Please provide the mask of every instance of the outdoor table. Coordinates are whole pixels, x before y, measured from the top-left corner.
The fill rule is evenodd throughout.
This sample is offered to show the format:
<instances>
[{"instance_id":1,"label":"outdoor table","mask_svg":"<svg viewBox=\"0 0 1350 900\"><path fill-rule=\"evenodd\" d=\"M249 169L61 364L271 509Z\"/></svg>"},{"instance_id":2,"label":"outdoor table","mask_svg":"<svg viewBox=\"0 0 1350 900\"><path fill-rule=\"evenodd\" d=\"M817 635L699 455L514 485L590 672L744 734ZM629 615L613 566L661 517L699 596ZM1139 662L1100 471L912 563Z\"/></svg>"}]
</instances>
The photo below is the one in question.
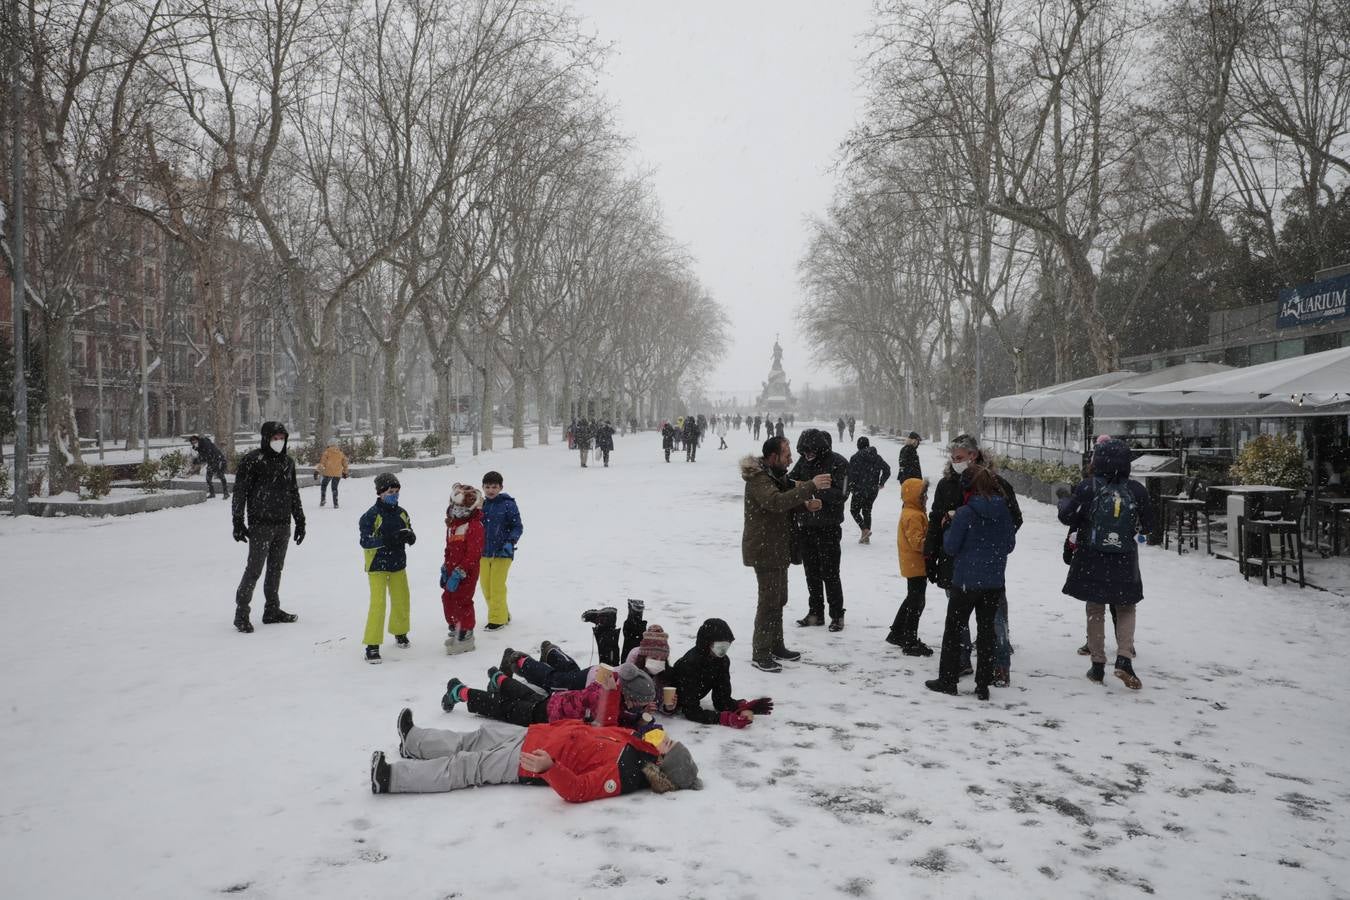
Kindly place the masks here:
<instances>
[{"instance_id":1,"label":"outdoor table","mask_svg":"<svg viewBox=\"0 0 1350 900\"><path fill-rule=\"evenodd\" d=\"M1330 509L1331 513L1332 538L1333 542L1333 555L1340 555L1341 549L1341 534L1346 515L1350 515L1350 497L1318 497L1317 506ZM1318 517L1320 520L1320 508Z\"/></svg>"},{"instance_id":2,"label":"outdoor table","mask_svg":"<svg viewBox=\"0 0 1350 900\"><path fill-rule=\"evenodd\" d=\"M1244 553L1240 546L1238 538L1238 517L1246 517L1251 498L1257 496L1270 496L1283 497L1295 493L1294 489L1268 485L1221 485L1212 487L1210 490L1228 493L1226 517L1226 532L1229 553L1240 561Z\"/></svg>"}]
</instances>

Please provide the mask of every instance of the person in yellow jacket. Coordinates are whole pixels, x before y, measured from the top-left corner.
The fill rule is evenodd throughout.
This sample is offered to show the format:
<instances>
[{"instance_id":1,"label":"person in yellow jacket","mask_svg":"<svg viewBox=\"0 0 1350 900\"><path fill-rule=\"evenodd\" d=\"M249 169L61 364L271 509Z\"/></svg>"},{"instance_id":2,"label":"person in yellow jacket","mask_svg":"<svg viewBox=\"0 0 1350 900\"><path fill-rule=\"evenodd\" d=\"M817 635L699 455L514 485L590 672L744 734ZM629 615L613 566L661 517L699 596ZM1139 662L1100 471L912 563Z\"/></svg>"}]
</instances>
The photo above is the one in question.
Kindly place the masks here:
<instances>
[{"instance_id":1,"label":"person in yellow jacket","mask_svg":"<svg viewBox=\"0 0 1350 900\"><path fill-rule=\"evenodd\" d=\"M334 444L325 448L318 463L315 467L316 476L322 476L321 489L321 506L326 506L326 495L331 483L334 509L338 508L338 489L339 481L348 477L349 473L348 459L339 447Z\"/></svg>"},{"instance_id":2,"label":"person in yellow jacket","mask_svg":"<svg viewBox=\"0 0 1350 900\"><path fill-rule=\"evenodd\" d=\"M918 625L925 606L927 578L924 544L928 526L928 518L925 512L928 482L917 478L908 478L901 483L902 509L897 538L900 573L907 583L907 594L899 609L886 639L888 643L901 647L906 656L932 656L934 651L918 638Z\"/></svg>"}]
</instances>

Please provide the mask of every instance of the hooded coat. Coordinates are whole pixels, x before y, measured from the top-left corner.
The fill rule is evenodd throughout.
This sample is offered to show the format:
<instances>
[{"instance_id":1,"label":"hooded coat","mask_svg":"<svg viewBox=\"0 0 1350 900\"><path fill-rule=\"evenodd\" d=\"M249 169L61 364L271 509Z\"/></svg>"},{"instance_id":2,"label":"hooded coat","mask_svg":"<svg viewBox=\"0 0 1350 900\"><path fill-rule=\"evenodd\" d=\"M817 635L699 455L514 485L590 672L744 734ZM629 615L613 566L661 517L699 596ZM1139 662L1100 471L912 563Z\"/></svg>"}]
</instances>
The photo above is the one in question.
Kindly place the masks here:
<instances>
[{"instance_id":1,"label":"hooded coat","mask_svg":"<svg viewBox=\"0 0 1350 900\"><path fill-rule=\"evenodd\" d=\"M814 512L804 511L798 514L798 524L805 530L822 530L838 528L844 519L848 486L848 460L831 450L832 443L829 433L816 429L806 429L798 439L798 453L814 452L814 460L807 460L804 455L799 458L787 476L794 481L809 482L816 475L826 473L832 476L831 488L821 491L814 491L813 497L822 501L822 508Z\"/></svg>"},{"instance_id":2,"label":"hooded coat","mask_svg":"<svg viewBox=\"0 0 1350 900\"><path fill-rule=\"evenodd\" d=\"M202 465L208 470L219 470L223 471L226 467L227 461L222 451L210 439L203 435L198 435L195 452Z\"/></svg>"},{"instance_id":3,"label":"hooded coat","mask_svg":"<svg viewBox=\"0 0 1350 900\"><path fill-rule=\"evenodd\" d=\"M743 564L748 567L785 568L791 564L791 541L794 511L801 507L811 496L813 487L809 481L797 483L772 471L761 457L746 456L740 462L741 475L745 484L742 547Z\"/></svg>"},{"instance_id":4,"label":"hooded coat","mask_svg":"<svg viewBox=\"0 0 1350 900\"><path fill-rule=\"evenodd\" d=\"M957 510L943 537L944 552L953 559L952 587L967 590L983 590L1003 588L1005 584L1006 561L1015 546L1015 529L1006 499L1001 496L990 497L975 495Z\"/></svg>"},{"instance_id":5,"label":"hooded coat","mask_svg":"<svg viewBox=\"0 0 1350 900\"><path fill-rule=\"evenodd\" d=\"M640 772L642 762L657 762L660 756L651 745L633 734L631 729L615 727L594 727L578 720L566 720L551 724L530 725L521 746L522 754L544 749L554 761L554 765L538 776L520 768L520 778L527 780L539 779L548 784L564 801L576 803L616 796L647 787L647 782Z\"/></svg>"},{"instance_id":6,"label":"hooded coat","mask_svg":"<svg viewBox=\"0 0 1350 900\"><path fill-rule=\"evenodd\" d=\"M359 541L364 551L366 572L396 572L407 568L406 547L415 543L416 538L411 529L410 516L399 504L390 504L378 498L373 506L363 514L358 523Z\"/></svg>"},{"instance_id":7,"label":"hooded coat","mask_svg":"<svg viewBox=\"0 0 1350 900\"><path fill-rule=\"evenodd\" d=\"M936 486L929 515L929 523L924 550L925 562L931 561L935 564L934 582L943 588L951 588L954 562L944 548L944 535L950 523L943 523L947 512L953 513L966 502L969 482L969 472L958 474L947 464L943 477ZM995 477L1001 488L1015 530L1020 529L1023 519L1014 489L1005 479L995 473Z\"/></svg>"},{"instance_id":8,"label":"hooded coat","mask_svg":"<svg viewBox=\"0 0 1350 900\"><path fill-rule=\"evenodd\" d=\"M261 447L248 452L240 461L236 472L232 506L233 519L238 523L244 523L247 512L247 525L289 525L293 517L297 527L302 527L305 521L296 475L295 463L284 448L279 454L271 449L269 440L272 434L287 432L281 423L269 421L261 425Z\"/></svg>"},{"instance_id":9,"label":"hooded coat","mask_svg":"<svg viewBox=\"0 0 1350 900\"><path fill-rule=\"evenodd\" d=\"M712 644L719 641L732 641L735 637L724 619L710 618L701 625L697 634L695 646L680 658L672 668L677 691L680 710L688 720L705 724L717 724L721 712L735 709L739 701L732 696L729 670L731 661L726 657L717 657L711 651ZM709 710L703 707L701 702L711 692L713 709Z\"/></svg>"},{"instance_id":10,"label":"hooded coat","mask_svg":"<svg viewBox=\"0 0 1350 900\"><path fill-rule=\"evenodd\" d=\"M929 523L922 502L926 484L919 478L910 478L901 483L902 509L897 536L897 545L901 577L907 578L924 576L926 572L924 556L924 545Z\"/></svg>"},{"instance_id":11,"label":"hooded coat","mask_svg":"<svg viewBox=\"0 0 1350 900\"><path fill-rule=\"evenodd\" d=\"M896 473L896 479L902 483L909 478L923 478L917 451L917 447L906 444L900 448Z\"/></svg>"},{"instance_id":12,"label":"hooded coat","mask_svg":"<svg viewBox=\"0 0 1350 900\"><path fill-rule=\"evenodd\" d=\"M877 496L891 476L891 468L880 456L874 446L868 446L859 450L850 458L847 468L847 477L848 489L851 493L863 496Z\"/></svg>"},{"instance_id":13,"label":"hooded coat","mask_svg":"<svg viewBox=\"0 0 1350 900\"><path fill-rule=\"evenodd\" d=\"M1126 541L1122 553L1111 553L1095 550L1080 539L1072 557L1063 593L1086 602L1131 605L1143 600L1142 581L1138 561L1138 544L1133 540ZM1060 501L1058 516L1063 524L1080 531L1089 527L1093 500L1099 484L1123 484L1134 501L1138 525L1144 534L1152 529L1151 503L1146 487L1129 479L1131 460L1129 448L1121 441L1112 439L1094 447L1092 466L1094 477L1078 482L1069 496Z\"/></svg>"},{"instance_id":14,"label":"hooded coat","mask_svg":"<svg viewBox=\"0 0 1350 900\"><path fill-rule=\"evenodd\" d=\"M483 556L491 558L501 558L506 556L502 548L505 543L517 544L523 533L523 525L517 504L509 494L500 491L496 497L484 500L482 508L482 516L485 538L485 547Z\"/></svg>"}]
</instances>

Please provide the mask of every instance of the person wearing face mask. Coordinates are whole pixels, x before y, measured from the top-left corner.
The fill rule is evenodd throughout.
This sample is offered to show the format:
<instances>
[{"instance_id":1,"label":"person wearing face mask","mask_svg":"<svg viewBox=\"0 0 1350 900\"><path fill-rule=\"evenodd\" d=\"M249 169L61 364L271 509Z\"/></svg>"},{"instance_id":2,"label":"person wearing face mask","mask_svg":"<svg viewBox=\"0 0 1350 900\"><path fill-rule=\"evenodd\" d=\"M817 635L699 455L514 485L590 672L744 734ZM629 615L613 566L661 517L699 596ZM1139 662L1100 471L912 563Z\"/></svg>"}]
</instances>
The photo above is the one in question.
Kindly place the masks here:
<instances>
[{"instance_id":1,"label":"person wearing face mask","mask_svg":"<svg viewBox=\"0 0 1350 900\"><path fill-rule=\"evenodd\" d=\"M400 483L392 473L382 473L375 478L376 502L359 520L359 540L364 552L370 591L370 602L364 636L366 662L374 664L381 663L380 650L384 624L387 593L390 607L389 630L401 650L408 647L409 614L410 596L406 570L407 562L405 547L415 543L416 536L412 529L408 513L399 505Z\"/></svg>"},{"instance_id":2,"label":"person wearing face mask","mask_svg":"<svg viewBox=\"0 0 1350 900\"><path fill-rule=\"evenodd\" d=\"M700 626L694 646L675 663L672 674L677 687L679 709L688 720L704 724L719 724L738 729L749 725L756 714L768 715L774 710L772 698L763 697L752 700L736 700L731 693L729 650L735 636L724 620L710 617ZM702 706L702 699L711 693L713 707L710 711Z\"/></svg>"},{"instance_id":3,"label":"person wearing face mask","mask_svg":"<svg viewBox=\"0 0 1350 900\"><path fill-rule=\"evenodd\" d=\"M293 519L295 545L301 544L305 536L305 519L293 460L287 452L288 433L282 422L268 421L261 426L261 446L245 455L238 464L232 503L233 536L236 541L248 543L247 564L236 593L235 628L242 633L251 633L250 604L256 584L265 567L263 624L294 622L299 617L280 609L279 586Z\"/></svg>"},{"instance_id":4,"label":"person wearing face mask","mask_svg":"<svg viewBox=\"0 0 1350 900\"><path fill-rule=\"evenodd\" d=\"M924 547L925 563L929 580L946 590L950 602L954 565L954 558L945 552L943 540L957 509L966 504L971 492L971 485L976 469L990 468L975 438L968 434L958 434L949 444L949 462L933 493L933 500ZM1010 684L1010 654L1006 589L999 599L994 622L995 645L992 684L998 688ZM1007 481L995 472L991 472L1000 489L1015 531L1021 528L1023 519L1014 489ZM973 674L970 657L972 650L968 625L962 625L959 632L961 651L960 676Z\"/></svg>"}]
</instances>

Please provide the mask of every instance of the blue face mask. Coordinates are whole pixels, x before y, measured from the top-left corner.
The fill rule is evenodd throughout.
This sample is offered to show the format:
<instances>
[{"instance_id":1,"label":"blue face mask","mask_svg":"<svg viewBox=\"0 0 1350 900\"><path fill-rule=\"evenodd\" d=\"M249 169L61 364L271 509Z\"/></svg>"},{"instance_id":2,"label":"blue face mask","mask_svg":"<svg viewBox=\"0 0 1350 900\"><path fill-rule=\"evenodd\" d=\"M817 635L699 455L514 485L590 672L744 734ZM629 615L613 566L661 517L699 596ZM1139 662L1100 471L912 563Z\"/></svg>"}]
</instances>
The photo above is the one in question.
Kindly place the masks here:
<instances>
[{"instance_id":1,"label":"blue face mask","mask_svg":"<svg viewBox=\"0 0 1350 900\"><path fill-rule=\"evenodd\" d=\"M398 505L399 494L396 490L395 492L389 493L382 495L380 499L384 502L390 505Z\"/></svg>"}]
</instances>

